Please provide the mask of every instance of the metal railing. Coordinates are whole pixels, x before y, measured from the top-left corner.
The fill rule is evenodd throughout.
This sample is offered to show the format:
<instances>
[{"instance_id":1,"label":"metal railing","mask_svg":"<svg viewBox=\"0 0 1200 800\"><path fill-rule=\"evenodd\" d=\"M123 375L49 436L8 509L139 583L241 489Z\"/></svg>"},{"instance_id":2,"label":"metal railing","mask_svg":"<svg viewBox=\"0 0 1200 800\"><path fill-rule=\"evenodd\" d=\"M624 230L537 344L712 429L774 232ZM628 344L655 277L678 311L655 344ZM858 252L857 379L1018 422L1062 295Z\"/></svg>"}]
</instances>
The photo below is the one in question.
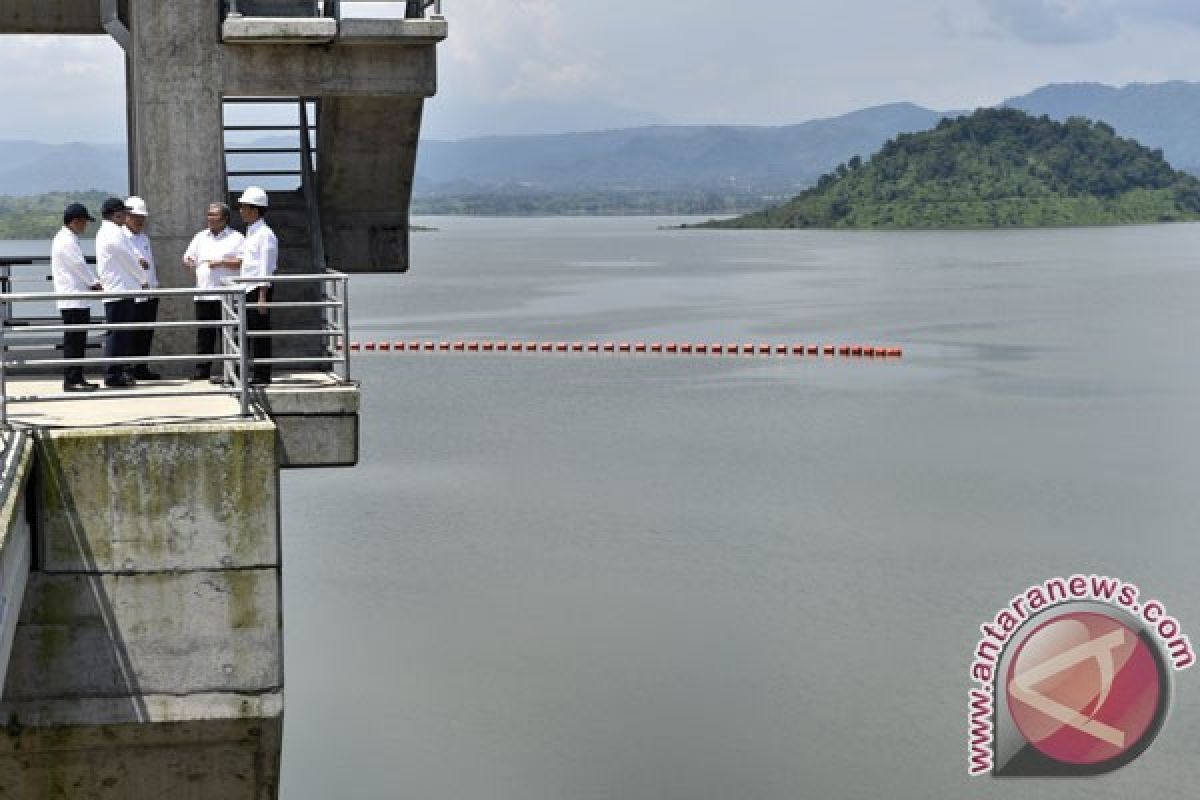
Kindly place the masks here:
<instances>
[{"instance_id":1,"label":"metal railing","mask_svg":"<svg viewBox=\"0 0 1200 800\"><path fill-rule=\"evenodd\" d=\"M161 289L126 292L93 292L70 294L47 292L8 292L0 295L0 428L9 429L8 404L70 400L231 395L237 397L241 416L252 415L250 381L255 365L321 367L339 384L350 384L348 275L331 270L321 274L273 276L269 279L234 279L234 283L285 283L318 282L323 286L317 300L271 302L265 308L319 310L321 323L313 329L248 330L247 323L248 294L245 286L235 285L218 289ZM183 387L149 383L138 388L114 389L85 393L10 393L15 374L42 374L70 367L102 367L138 364L191 364L209 362L221 365L221 385L195 383ZM222 347L220 353L177 353L166 355L66 358L46 357L42 351L57 350L57 344L45 345L46 336L72 332L159 331L216 327L221 334ZM81 324L64 324L47 317L25 317L13 312L22 306L52 306L58 300L83 300L171 298L194 300L200 296L219 296L222 314L218 320L199 320L111 323L102 320ZM319 342L313 353L254 360L251 340L262 338L308 337Z\"/></svg>"},{"instance_id":2,"label":"metal railing","mask_svg":"<svg viewBox=\"0 0 1200 800\"><path fill-rule=\"evenodd\" d=\"M403 18L424 18L428 8L433 7L433 16L442 17L442 0L320 0L268 3L264 4L255 0L222 0L227 16L242 16L246 14L256 14L274 7L288 14L273 14L281 16L293 14L307 16L331 17L337 19L359 15L352 13L346 14L342 6L369 5L386 5L398 8L403 5Z\"/></svg>"},{"instance_id":3,"label":"metal railing","mask_svg":"<svg viewBox=\"0 0 1200 800\"><path fill-rule=\"evenodd\" d=\"M231 280L238 284L297 284L317 282L321 283L321 292L317 300L274 301L264 304L246 302L247 307L262 307L270 311L274 309L289 309L320 312L320 320L316 328L273 329L269 330L247 330L242 334L248 339L305 337L317 339L319 343L315 355L299 354L290 356L252 359L250 369L255 364L298 367L315 365L324 367L343 384L350 383L349 308L348 275L334 270L328 270L318 274L276 274L267 279L238 277Z\"/></svg>"}]
</instances>

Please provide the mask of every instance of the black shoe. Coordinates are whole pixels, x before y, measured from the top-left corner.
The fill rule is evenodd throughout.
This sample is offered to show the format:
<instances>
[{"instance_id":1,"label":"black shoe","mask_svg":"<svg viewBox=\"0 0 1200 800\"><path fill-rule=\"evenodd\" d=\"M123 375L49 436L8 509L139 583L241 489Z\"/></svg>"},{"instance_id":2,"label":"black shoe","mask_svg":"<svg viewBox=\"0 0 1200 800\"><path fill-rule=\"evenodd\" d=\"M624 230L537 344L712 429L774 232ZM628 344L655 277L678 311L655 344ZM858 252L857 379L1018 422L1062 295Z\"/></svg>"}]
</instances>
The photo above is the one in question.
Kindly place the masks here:
<instances>
[{"instance_id":1,"label":"black shoe","mask_svg":"<svg viewBox=\"0 0 1200 800\"><path fill-rule=\"evenodd\" d=\"M104 382L105 387L110 388L126 388L136 386L136 381L128 375L123 374L114 378L107 378Z\"/></svg>"},{"instance_id":2,"label":"black shoe","mask_svg":"<svg viewBox=\"0 0 1200 800\"><path fill-rule=\"evenodd\" d=\"M99 388L98 384L83 380L76 382L64 382L63 387L63 392L88 392L95 391Z\"/></svg>"},{"instance_id":3,"label":"black shoe","mask_svg":"<svg viewBox=\"0 0 1200 800\"><path fill-rule=\"evenodd\" d=\"M145 366L136 368L133 374L135 378L139 380L156 381L162 380L162 376L158 373L151 371Z\"/></svg>"},{"instance_id":4,"label":"black shoe","mask_svg":"<svg viewBox=\"0 0 1200 800\"><path fill-rule=\"evenodd\" d=\"M215 385L225 385L226 381L224 379L223 375L215 375L207 378L208 382Z\"/></svg>"},{"instance_id":5,"label":"black shoe","mask_svg":"<svg viewBox=\"0 0 1200 800\"><path fill-rule=\"evenodd\" d=\"M206 381L211 379L209 371L205 371L197 370L192 375L191 380L196 381Z\"/></svg>"}]
</instances>

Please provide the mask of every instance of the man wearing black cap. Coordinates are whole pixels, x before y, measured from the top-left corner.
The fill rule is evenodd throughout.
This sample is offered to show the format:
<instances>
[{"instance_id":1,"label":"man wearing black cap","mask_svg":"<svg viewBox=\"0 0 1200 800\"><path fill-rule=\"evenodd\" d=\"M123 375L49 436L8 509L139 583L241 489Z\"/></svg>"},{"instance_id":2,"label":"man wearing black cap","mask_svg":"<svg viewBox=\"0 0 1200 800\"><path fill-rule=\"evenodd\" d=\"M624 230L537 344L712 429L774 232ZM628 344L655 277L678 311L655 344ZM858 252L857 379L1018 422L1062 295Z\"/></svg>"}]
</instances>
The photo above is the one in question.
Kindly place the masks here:
<instances>
[{"instance_id":1,"label":"man wearing black cap","mask_svg":"<svg viewBox=\"0 0 1200 800\"><path fill-rule=\"evenodd\" d=\"M103 221L96 237L97 272L103 288L106 292L129 292L148 288L147 265L135 252L124 233L123 226L128 208L121 199L108 198L102 206ZM137 339L135 331L124 329L110 329L106 336L104 358L120 358L135 355ZM109 325L136 322L137 314L135 297L122 298L109 298L104 300L106 321ZM106 368L105 386L113 388L136 386L131 364L111 363Z\"/></svg>"},{"instance_id":2,"label":"man wearing black cap","mask_svg":"<svg viewBox=\"0 0 1200 800\"><path fill-rule=\"evenodd\" d=\"M82 252L79 241L89 222L95 222L84 205L72 203L63 211L64 226L53 239L51 258L52 277L56 294L74 294L98 290L101 286L94 268L88 264ZM90 306L86 299L64 299L56 302L64 325L85 325L90 323ZM87 331L64 331L63 347L64 359L79 359L85 356ZM69 366L64 369L64 392L94 391L98 386L85 380L83 366Z\"/></svg>"}]
</instances>

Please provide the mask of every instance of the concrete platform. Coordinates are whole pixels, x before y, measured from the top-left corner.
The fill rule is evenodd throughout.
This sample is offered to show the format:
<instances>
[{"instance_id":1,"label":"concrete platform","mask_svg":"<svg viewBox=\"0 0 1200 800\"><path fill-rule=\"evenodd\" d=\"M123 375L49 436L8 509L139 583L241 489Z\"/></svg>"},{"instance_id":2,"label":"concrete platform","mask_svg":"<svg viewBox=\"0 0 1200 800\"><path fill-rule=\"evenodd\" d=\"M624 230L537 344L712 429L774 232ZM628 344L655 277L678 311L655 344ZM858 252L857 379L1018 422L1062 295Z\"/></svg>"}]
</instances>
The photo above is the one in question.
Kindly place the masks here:
<instances>
[{"instance_id":1,"label":"concrete platform","mask_svg":"<svg viewBox=\"0 0 1200 800\"><path fill-rule=\"evenodd\" d=\"M122 425L157 425L241 419L239 399L235 392L200 381L172 379L140 383L132 389L102 389L88 394L64 393L59 378L22 378L8 381L8 415L11 425L20 428L83 428ZM250 389L251 415L262 417L276 404L289 414L305 414L333 408L339 414L358 413L358 388L354 385L344 385L328 374L313 372L280 375L271 387ZM320 399L327 391L332 393L326 400Z\"/></svg>"},{"instance_id":2,"label":"concrete platform","mask_svg":"<svg viewBox=\"0 0 1200 800\"><path fill-rule=\"evenodd\" d=\"M283 664L277 432L274 423L255 405L252 418L241 417L235 399L222 395L186 396L187 381L162 381L144 387L156 396L137 398L138 390L64 401L45 400L27 405L26 416L53 417L61 424L7 432L7 441L32 440L34 452L27 479L9 481L28 501L0 506L15 532L29 538L28 525L21 526L21 508L33 508L35 560L20 603L10 603L4 613L16 621L0 706L9 733L0 744L0 798L104 797L138 800L222 798L256 800L276 797L282 723ZM58 382L24 381L17 388L61 397Z\"/></svg>"},{"instance_id":3,"label":"concrete platform","mask_svg":"<svg viewBox=\"0 0 1200 800\"><path fill-rule=\"evenodd\" d=\"M336 38L338 30L337 20L330 18L227 17L222 24L222 40L227 43L300 44L323 44L331 42Z\"/></svg>"}]
</instances>

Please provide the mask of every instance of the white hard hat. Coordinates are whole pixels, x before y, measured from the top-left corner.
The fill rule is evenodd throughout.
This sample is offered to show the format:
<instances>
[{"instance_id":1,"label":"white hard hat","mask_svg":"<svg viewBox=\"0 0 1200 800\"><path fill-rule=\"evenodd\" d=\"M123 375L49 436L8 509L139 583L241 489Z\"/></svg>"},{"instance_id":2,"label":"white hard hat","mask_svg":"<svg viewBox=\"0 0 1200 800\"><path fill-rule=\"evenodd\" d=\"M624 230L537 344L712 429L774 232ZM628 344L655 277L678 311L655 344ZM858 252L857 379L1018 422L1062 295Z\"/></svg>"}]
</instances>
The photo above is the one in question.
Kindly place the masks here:
<instances>
[{"instance_id":1,"label":"white hard hat","mask_svg":"<svg viewBox=\"0 0 1200 800\"><path fill-rule=\"evenodd\" d=\"M148 211L145 202L141 197L135 196L131 196L124 202L128 209L128 213L143 217L148 217Z\"/></svg>"},{"instance_id":2,"label":"white hard hat","mask_svg":"<svg viewBox=\"0 0 1200 800\"><path fill-rule=\"evenodd\" d=\"M266 191L259 187L251 186L245 189L242 195L237 202L241 204L265 208L269 206L268 197Z\"/></svg>"}]
</instances>

